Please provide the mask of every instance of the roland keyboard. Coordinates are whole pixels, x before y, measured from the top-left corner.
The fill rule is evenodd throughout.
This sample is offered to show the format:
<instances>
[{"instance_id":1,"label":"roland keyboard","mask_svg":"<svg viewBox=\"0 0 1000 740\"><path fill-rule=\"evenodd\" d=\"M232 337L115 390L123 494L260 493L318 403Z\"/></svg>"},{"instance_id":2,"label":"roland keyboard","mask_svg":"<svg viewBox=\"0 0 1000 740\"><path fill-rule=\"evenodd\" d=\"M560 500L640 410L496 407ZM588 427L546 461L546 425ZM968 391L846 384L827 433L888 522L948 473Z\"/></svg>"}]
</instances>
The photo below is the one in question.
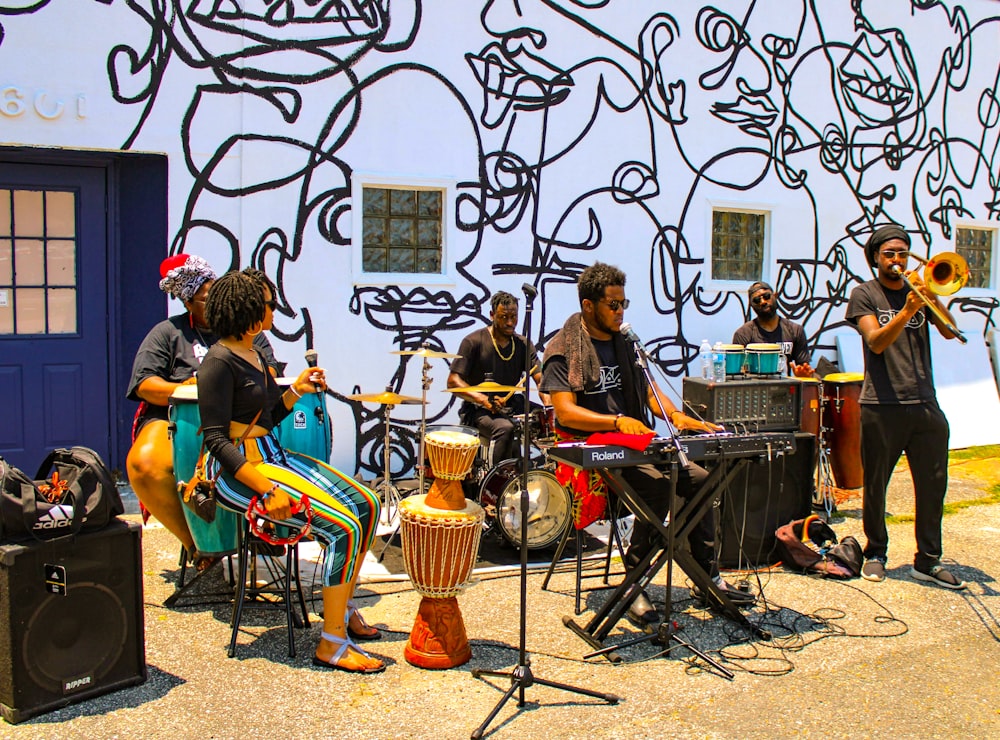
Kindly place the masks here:
<instances>
[{"instance_id":1,"label":"roland keyboard","mask_svg":"<svg viewBox=\"0 0 1000 740\"><path fill-rule=\"evenodd\" d=\"M679 437L680 444L688 458L693 461L713 461L730 458L765 457L794 454L796 447L794 432L763 432L746 434L725 433L692 435ZM592 445L584 442L560 444L547 450L548 457L578 468L587 469L631 467L644 464L663 465L673 463L678 452L672 438L656 436L645 450L641 451L618 445Z\"/></svg>"}]
</instances>

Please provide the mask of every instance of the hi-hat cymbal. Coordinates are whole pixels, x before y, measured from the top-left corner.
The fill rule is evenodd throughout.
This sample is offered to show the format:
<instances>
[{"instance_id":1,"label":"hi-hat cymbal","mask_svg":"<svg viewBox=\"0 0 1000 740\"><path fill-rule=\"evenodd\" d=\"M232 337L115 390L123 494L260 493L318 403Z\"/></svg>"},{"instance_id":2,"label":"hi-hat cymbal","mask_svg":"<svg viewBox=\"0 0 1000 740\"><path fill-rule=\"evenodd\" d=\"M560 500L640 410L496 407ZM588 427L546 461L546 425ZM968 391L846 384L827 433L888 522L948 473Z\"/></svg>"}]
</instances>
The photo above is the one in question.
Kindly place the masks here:
<instances>
[{"instance_id":1,"label":"hi-hat cymbal","mask_svg":"<svg viewBox=\"0 0 1000 740\"><path fill-rule=\"evenodd\" d=\"M422 348L418 350L395 350L390 352L391 354L419 356L429 358L459 358L461 355L437 351L426 348Z\"/></svg>"},{"instance_id":2,"label":"hi-hat cymbal","mask_svg":"<svg viewBox=\"0 0 1000 740\"><path fill-rule=\"evenodd\" d=\"M524 390L524 386L511 386L503 385L490 381L485 381L477 385L445 389L445 392L458 393L468 392L469 393L475 392L490 393L506 393L519 392Z\"/></svg>"},{"instance_id":3,"label":"hi-hat cymbal","mask_svg":"<svg viewBox=\"0 0 1000 740\"><path fill-rule=\"evenodd\" d=\"M424 403L420 397L405 396L389 391L379 393L361 394L350 395L346 397L349 399L364 402L368 402L385 405L416 404Z\"/></svg>"}]
</instances>

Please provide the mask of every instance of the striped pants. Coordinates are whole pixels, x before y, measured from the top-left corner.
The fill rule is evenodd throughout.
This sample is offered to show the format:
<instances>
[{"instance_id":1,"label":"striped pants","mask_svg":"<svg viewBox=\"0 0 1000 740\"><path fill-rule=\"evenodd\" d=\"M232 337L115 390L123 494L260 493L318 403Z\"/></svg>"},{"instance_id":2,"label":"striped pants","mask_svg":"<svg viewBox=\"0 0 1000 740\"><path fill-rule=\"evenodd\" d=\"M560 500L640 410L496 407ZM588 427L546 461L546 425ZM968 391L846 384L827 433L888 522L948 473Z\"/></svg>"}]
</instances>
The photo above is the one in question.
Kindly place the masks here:
<instances>
[{"instance_id":1,"label":"striped pants","mask_svg":"<svg viewBox=\"0 0 1000 740\"><path fill-rule=\"evenodd\" d=\"M242 451L248 462L273 483L278 484L295 503L304 495L308 496L312 510L312 533L324 548L323 577L325 586L341 585L351 581L360 565L359 555L367 551L373 542L380 513L380 502L375 493L332 467L316 459L283 449L271 433L263 437L246 439ZM217 494L222 505L243 512L247 510L254 492L222 469L210 454L206 461L206 474L215 477ZM299 529L306 521L303 514L297 514L282 523Z\"/></svg>"}]
</instances>

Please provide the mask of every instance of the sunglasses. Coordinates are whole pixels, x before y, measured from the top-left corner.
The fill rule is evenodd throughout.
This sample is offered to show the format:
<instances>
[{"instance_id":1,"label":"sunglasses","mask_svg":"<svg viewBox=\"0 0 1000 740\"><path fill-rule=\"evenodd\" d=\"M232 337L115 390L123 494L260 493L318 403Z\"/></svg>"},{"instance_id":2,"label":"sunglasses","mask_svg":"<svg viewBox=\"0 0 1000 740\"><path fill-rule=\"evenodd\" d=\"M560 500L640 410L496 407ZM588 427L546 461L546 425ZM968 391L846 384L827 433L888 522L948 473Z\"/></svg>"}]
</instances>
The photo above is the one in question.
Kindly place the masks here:
<instances>
[{"instance_id":1,"label":"sunglasses","mask_svg":"<svg viewBox=\"0 0 1000 740\"><path fill-rule=\"evenodd\" d=\"M764 301L769 301L773 298L773 293L769 292L765 292L767 293L762 293L755 296L751 300L754 305L760 305Z\"/></svg>"},{"instance_id":2,"label":"sunglasses","mask_svg":"<svg viewBox=\"0 0 1000 740\"><path fill-rule=\"evenodd\" d=\"M887 259L901 259L905 260L909 258L911 252L904 250L888 250L879 252L881 256Z\"/></svg>"},{"instance_id":3,"label":"sunglasses","mask_svg":"<svg viewBox=\"0 0 1000 740\"><path fill-rule=\"evenodd\" d=\"M624 310L628 308L630 304L630 299L624 299L620 301L616 299L608 300L601 299L601 302L603 302L608 306L611 311L616 312L620 308Z\"/></svg>"},{"instance_id":4,"label":"sunglasses","mask_svg":"<svg viewBox=\"0 0 1000 740\"><path fill-rule=\"evenodd\" d=\"M277 307L277 301L274 299L265 301L265 306L273 311L275 311Z\"/></svg>"}]
</instances>

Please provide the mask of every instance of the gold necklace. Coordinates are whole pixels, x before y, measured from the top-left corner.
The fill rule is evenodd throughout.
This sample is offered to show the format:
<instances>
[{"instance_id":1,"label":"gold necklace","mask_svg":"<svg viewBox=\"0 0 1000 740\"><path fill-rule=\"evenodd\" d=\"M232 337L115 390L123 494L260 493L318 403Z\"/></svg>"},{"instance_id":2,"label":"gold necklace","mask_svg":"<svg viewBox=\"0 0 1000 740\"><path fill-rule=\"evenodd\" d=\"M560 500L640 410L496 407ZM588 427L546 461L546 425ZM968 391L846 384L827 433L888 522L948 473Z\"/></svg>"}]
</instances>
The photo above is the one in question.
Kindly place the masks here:
<instances>
[{"instance_id":1,"label":"gold necklace","mask_svg":"<svg viewBox=\"0 0 1000 740\"><path fill-rule=\"evenodd\" d=\"M506 358L502 353L496 341L495 337L491 328L489 332L495 350L500 359L505 362L509 361L513 358L515 350L515 345L512 337L510 353Z\"/></svg>"}]
</instances>

